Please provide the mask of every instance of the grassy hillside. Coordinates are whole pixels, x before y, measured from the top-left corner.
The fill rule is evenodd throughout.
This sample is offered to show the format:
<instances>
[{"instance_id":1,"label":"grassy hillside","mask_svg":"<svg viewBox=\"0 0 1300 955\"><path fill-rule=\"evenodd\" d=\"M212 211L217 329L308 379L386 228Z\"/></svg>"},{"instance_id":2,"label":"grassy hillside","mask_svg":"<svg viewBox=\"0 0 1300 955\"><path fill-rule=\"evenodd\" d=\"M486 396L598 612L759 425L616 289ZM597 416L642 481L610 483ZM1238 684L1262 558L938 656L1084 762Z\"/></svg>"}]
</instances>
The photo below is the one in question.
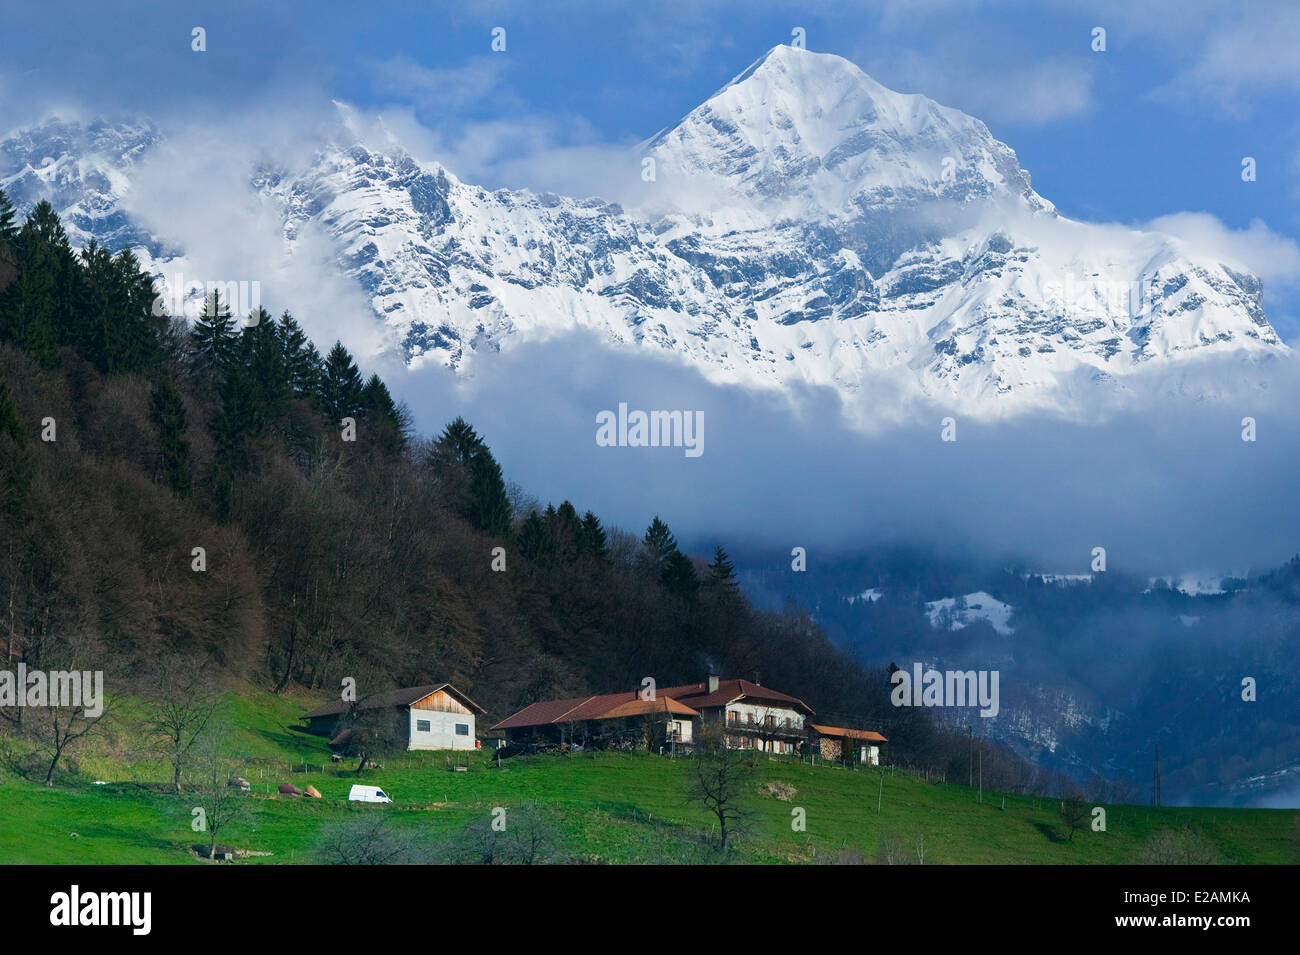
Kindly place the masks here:
<instances>
[{"instance_id":1,"label":"grassy hillside","mask_svg":"<svg viewBox=\"0 0 1300 955\"><path fill-rule=\"evenodd\" d=\"M465 827L490 820L494 807L518 808L535 801L554 830L560 860L611 862L793 862L874 861L887 843L914 860L918 839L923 839L925 863L1030 863L1097 864L1133 862L1157 831L1189 827L1230 863L1294 863L1300 861L1300 812L1274 810L1174 809L1108 806L1106 833L1081 830L1068 842L1056 800L1007 795L985 792L982 805L968 787L933 783L890 768L855 770L758 756L749 804L754 813L751 829L724 860L710 846L710 816L685 798L691 761L613 752L515 758L496 768L486 752L471 754L469 772L450 772L441 753L404 754L363 775L363 781L381 786L396 800L392 806L356 806L345 798L357 775L330 763L322 740L291 730L307 701L254 693L230 697L238 725L237 748L248 760L240 770L255 787L244 817L220 834L220 843L271 854L249 858L248 865L314 862L317 845L332 827L379 812L435 849L463 840ZM119 709L116 733L73 758L78 771L63 775L53 789L4 771L0 778L0 863L196 863L188 847L207 838L190 830L193 795L169 795L156 786L168 778L163 763L146 758L129 702ZM323 800L276 796L278 783L317 786ZM792 808L806 810L806 832L791 831ZM317 767L307 772L290 771L305 760ZM788 800L767 793L783 783Z\"/></svg>"}]
</instances>

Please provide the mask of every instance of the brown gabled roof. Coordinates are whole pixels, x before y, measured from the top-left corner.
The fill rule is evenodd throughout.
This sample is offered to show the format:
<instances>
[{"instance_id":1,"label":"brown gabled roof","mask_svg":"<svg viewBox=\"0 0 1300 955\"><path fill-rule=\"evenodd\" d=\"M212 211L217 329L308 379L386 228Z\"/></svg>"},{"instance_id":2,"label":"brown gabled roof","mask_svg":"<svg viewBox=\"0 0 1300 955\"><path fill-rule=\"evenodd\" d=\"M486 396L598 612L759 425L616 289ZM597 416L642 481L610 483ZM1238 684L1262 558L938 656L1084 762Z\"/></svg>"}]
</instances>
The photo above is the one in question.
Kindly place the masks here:
<instances>
[{"instance_id":1,"label":"brown gabled roof","mask_svg":"<svg viewBox=\"0 0 1300 955\"><path fill-rule=\"evenodd\" d=\"M642 714L659 709L688 716L698 716L701 709L721 707L741 699L763 701L785 705L810 716L814 711L799 699L743 679L719 681L719 688L711 694L703 683L657 689L655 701L642 701L637 691L536 702L491 727L489 731L534 727L566 722ZM659 704L642 709L624 710L630 705L635 706L641 704Z\"/></svg>"},{"instance_id":2,"label":"brown gabled roof","mask_svg":"<svg viewBox=\"0 0 1300 955\"><path fill-rule=\"evenodd\" d=\"M484 709L449 683L442 683L387 691L359 700L356 706L360 709L370 709L383 707L408 706L440 690L445 690L477 714L486 713ZM351 703L340 700L335 700L325 704L306 714L304 718L307 719L344 713L350 708Z\"/></svg>"},{"instance_id":3,"label":"brown gabled roof","mask_svg":"<svg viewBox=\"0 0 1300 955\"><path fill-rule=\"evenodd\" d=\"M826 725L810 724L813 729L822 736L858 739L875 742L887 742L887 739L877 732L849 728L837 727Z\"/></svg>"},{"instance_id":4,"label":"brown gabled roof","mask_svg":"<svg viewBox=\"0 0 1300 955\"><path fill-rule=\"evenodd\" d=\"M533 727L574 721L615 718L661 712L693 717L700 715L697 711L661 692L657 693L655 700L642 700L638 691L536 702L491 727L489 731Z\"/></svg>"},{"instance_id":5,"label":"brown gabled roof","mask_svg":"<svg viewBox=\"0 0 1300 955\"><path fill-rule=\"evenodd\" d=\"M696 710L669 697L658 695L654 700L645 700L637 699L625 702L604 713L600 718L615 718L656 713L660 713L692 717L701 715Z\"/></svg>"},{"instance_id":6,"label":"brown gabled roof","mask_svg":"<svg viewBox=\"0 0 1300 955\"><path fill-rule=\"evenodd\" d=\"M742 679L720 680L717 691L709 693L705 684L701 683L660 689L658 694L670 697L698 710L725 706L729 703L744 699L784 704L807 715L811 715L815 712L801 700L776 690Z\"/></svg>"}]
</instances>

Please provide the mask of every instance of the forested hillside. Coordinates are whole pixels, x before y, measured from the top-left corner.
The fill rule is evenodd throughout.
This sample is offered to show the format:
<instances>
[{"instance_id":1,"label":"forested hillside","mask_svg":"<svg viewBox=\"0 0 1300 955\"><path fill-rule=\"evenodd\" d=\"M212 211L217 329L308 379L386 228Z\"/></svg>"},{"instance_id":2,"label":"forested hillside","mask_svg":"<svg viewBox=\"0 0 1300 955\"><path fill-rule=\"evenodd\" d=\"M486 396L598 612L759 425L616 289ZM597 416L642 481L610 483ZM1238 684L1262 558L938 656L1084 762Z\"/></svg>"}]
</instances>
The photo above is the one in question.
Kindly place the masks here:
<instances>
[{"instance_id":1,"label":"forested hillside","mask_svg":"<svg viewBox=\"0 0 1300 955\"><path fill-rule=\"evenodd\" d=\"M233 317L218 293L209 297L196 323L158 313L153 283L129 251L74 250L49 204L39 204L22 224L0 192L0 627L9 664L104 670L110 693L140 693L170 656L197 654L213 671L282 692L292 685L334 693L347 675L366 693L397 685L452 681L486 707L493 721L538 698L638 688L646 675L662 684L699 681L707 670L760 680L806 700L823 720L884 729L896 761L964 776L971 752L964 732L943 732L923 710L890 707L888 673L868 670L838 649L801 612L757 612L740 591L722 546L706 561L682 554L667 524L650 514L644 536L611 528L570 502L543 506L507 483L484 438L458 417L436 438L421 438L378 375L366 376L340 342L321 354L289 311ZM985 784L1026 792L1048 784L1026 765L989 750L984 760Z\"/></svg>"}]
</instances>

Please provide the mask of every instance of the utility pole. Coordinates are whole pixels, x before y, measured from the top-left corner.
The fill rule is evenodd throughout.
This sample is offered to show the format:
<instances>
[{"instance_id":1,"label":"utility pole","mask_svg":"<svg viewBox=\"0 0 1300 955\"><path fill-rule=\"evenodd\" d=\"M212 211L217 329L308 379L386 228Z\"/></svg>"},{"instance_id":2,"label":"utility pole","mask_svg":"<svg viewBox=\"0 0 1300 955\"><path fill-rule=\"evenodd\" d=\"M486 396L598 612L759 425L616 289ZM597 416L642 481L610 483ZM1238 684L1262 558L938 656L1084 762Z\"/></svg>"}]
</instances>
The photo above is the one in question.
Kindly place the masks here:
<instances>
[{"instance_id":1,"label":"utility pole","mask_svg":"<svg viewBox=\"0 0 1300 955\"><path fill-rule=\"evenodd\" d=\"M1154 749L1154 775L1153 796L1155 808L1160 808L1161 804L1161 786L1159 760L1159 750L1157 742Z\"/></svg>"},{"instance_id":2,"label":"utility pole","mask_svg":"<svg viewBox=\"0 0 1300 955\"><path fill-rule=\"evenodd\" d=\"M974 786L973 772L974 774L973 763L974 759L973 754L973 726L968 724L968 787Z\"/></svg>"},{"instance_id":3,"label":"utility pole","mask_svg":"<svg viewBox=\"0 0 1300 955\"><path fill-rule=\"evenodd\" d=\"M982 805L982 747L979 756L979 801Z\"/></svg>"}]
</instances>

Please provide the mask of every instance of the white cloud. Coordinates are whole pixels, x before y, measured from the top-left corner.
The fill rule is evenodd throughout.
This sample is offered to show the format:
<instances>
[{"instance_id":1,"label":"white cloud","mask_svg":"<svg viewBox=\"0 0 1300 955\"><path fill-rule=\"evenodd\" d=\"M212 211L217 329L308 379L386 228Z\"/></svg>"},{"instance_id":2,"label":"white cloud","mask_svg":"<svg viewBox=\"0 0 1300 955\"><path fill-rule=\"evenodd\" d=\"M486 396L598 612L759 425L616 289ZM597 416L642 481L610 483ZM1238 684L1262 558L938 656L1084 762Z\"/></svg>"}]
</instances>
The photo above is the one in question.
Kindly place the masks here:
<instances>
[{"instance_id":1,"label":"white cloud","mask_svg":"<svg viewBox=\"0 0 1300 955\"><path fill-rule=\"evenodd\" d=\"M265 114L241 117L238 137L228 129L197 122L169 129L164 144L133 170L131 191L124 199L125 210L156 235L184 249L181 261L165 270L169 276L181 272L186 280L201 282L260 282L261 304L275 315L288 307L317 344L327 348L337 338L343 340L363 364L372 363L393 346L359 286L338 269L335 246L327 237L306 230L292 252L283 239L281 210L263 202L250 186L252 169L271 158L287 169L303 164L319 141L315 137L325 116L276 109Z\"/></svg>"},{"instance_id":2,"label":"white cloud","mask_svg":"<svg viewBox=\"0 0 1300 955\"><path fill-rule=\"evenodd\" d=\"M1291 7L1254 10L1229 22L1207 23L1203 41L1191 61L1178 70L1171 80L1153 92L1156 98L1187 98L1202 102L1209 100L1226 113L1243 117L1251 114L1254 96L1279 91L1293 92L1300 89L1300 59L1295 55L1300 46L1300 8Z\"/></svg>"},{"instance_id":3,"label":"white cloud","mask_svg":"<svg viewBox=\"0 0 1300 955\"><path fill-rule=\"evenodd\" d=\"M1004 62L981 63L967 51L946 45L922 55L914 52L877 56L874 49L865 52L859 61L873 78L899 91L920 93L944 105L951 106L987 122L1041 125L1084 114L1092 105L1092 72L1084 59L1076 58L1040 61L1017 66Z\"/></svg>"},{"instance_id":4,"label":"white cloud","mask_svg":"<svg viewBox=\"0 0 1300 955\"><path fill-rule=\"evenodd\" d=\"M1262 220L1254 219L1246 229L1233 230L1209 212L1180 212L1156 218L1145 224L1143 228L1172 235L1187 242L1194 250L1217 257L1227 264L1237 263L1246 267L1263 281L1290 284L1300 280L1300 244L1295 239L1272 230Z\"/></svg>"},{"instance_id":5,"label":"white cloud","mask_svg":"<svg viewBox=\"0 0 1300 955\"><path fill-rule=\"evenodd\" d=\"M375 92L424 109L431 109L442 115L449 115L492 97L498 100L508 93L502 83L509 67L508 58L485 54L461 66L446 68L429 68L405 56L398 56L371 64L372 84Z\"/></svg>"}]
</instances>

